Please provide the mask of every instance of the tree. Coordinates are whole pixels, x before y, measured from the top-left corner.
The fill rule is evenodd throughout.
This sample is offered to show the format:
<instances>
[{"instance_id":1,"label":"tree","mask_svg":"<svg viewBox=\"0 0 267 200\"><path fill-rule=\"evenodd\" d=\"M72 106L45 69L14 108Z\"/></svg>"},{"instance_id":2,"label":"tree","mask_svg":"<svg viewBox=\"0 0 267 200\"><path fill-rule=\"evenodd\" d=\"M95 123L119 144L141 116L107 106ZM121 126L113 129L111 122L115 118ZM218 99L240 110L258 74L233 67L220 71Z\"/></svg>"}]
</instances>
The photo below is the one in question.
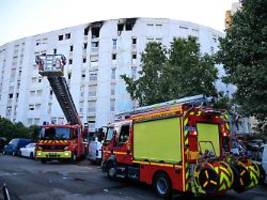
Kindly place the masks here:
<instances>
[{"instance_id":1,"label":"tree","mask_svg":"<svg viewBox=\"0 0 267 200\"><path fill-rule=\"evenodd\" d=\"M31 138L30 129L24 126L21 122L15 123L13 123L9 120L5 118L1 117L0 118L0 137L4 137L8 139L6 140L10 140L14 138Z\"/></svg>"},{"instance_id":2,"label":"tree","mask_svg":"<svg viewBox=\"0 0 267 200\"><path fill-rule=\"evenodd\" d=\"M121 77L126 83L126 88L132 98L138 100L140 106L152 104L191 95L201 94L208 95L216 95L216 89L213 82L217 79L217 70L214 65L215 63L213 57L206 54L201 56L200 52L200 47L195 38L190 37L187 39L174 39L169 49L164 48L160 43L148 43L141 57L142 70L140 72L140 79L135 80L125 75Z\"/></svg>"},{"instance_id":3,"label":"tree","mask_svg":"<svg viewBox=\"0 0 267 200\"><path fill-rule=\"evenodd\" d=\"M226 30L226 37L220 39L220 49L217 56L219 62L223 64L226 72L226 82L234 84L238 89L234 95L235 102L240 105L241 111L244 114L248 116L254 116L259 120L266 123L267 119L267 43L267 0L245 0L243 4L242 8L234 14L232 24L230 28Z\"/></svg>"},{"instance_id":4,"label":"tree","mask_svg":"<svg viewBox=\"0 0 267 200\"><path fill-rule=\"evenodd\" d=\"M126 88L132 98L138 100L140 105L146 105L155 103L163 100L162 89L159 83L161 82L162 78L163 69L167 59L166 54L166 50L160 43L152 42L148 43L141 57L142 69L139 73L141 77L137 80L127 77L127 75L121 75L122 79L126 82Z\"/></svg>"}]
</instances>

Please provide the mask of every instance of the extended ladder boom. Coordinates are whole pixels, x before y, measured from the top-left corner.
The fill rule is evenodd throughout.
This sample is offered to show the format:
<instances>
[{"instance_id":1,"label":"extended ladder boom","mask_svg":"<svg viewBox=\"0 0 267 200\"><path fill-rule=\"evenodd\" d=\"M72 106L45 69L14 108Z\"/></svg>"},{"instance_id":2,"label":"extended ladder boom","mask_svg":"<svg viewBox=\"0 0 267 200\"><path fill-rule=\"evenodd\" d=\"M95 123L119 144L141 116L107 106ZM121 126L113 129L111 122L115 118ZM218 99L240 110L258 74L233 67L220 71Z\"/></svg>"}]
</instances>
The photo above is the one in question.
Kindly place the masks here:
<instances>
[{"instance_id":1,"label":"extended ladder boom","mask_svg":"<svg viewBox=\"0 0 267 200\"><path fill-rule=\"evenodd\" d=\"M43 76L47 76L47 78L54 93L68 122L69 123L73 125L78 124L82 125L71 95L63 73L63 68L65 64L65 57L62 55L43 55L41 56L37 56L36 59L36 64L38 65L39 69L39 74Z\"/></svg>"}]
</instances>

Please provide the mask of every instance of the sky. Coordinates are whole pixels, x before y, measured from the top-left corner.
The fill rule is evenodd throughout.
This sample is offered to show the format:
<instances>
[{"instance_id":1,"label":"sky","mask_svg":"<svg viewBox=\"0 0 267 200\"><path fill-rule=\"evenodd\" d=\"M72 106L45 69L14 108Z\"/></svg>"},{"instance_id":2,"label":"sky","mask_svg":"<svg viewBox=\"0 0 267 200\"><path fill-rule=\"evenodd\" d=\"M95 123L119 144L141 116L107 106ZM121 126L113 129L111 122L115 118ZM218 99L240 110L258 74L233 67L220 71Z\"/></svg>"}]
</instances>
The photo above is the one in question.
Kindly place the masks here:
<instances>
[{"instance_id":1,"label":"sky","mask_svg":"<svg viewBox=\"0 0 267 200\"><path fill-rule=\"evenodd\" d=\"M224 21L225 11L231 8L231 3L238 0L0 0L0 46L14 40L33 35L72 26L99 20L132 17L145 17L168 18L189 21L208 26L221 31L224 31Z\"/></svg>"}]
</instances>

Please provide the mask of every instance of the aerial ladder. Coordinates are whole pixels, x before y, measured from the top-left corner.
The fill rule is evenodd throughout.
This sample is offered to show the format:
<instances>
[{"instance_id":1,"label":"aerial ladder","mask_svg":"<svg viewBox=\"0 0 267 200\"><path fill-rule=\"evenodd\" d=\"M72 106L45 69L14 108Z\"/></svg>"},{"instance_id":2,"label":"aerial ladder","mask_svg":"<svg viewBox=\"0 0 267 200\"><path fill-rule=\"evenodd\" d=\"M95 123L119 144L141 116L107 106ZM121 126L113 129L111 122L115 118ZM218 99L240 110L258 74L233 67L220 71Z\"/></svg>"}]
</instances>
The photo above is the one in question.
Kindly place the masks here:
<instances>
[{"instance_id":1,"label":"aerial ladder","mask_svg":"<svg viewBox=\"0 0 267 200\"><path fill-rule=\"evenodd\" d=\"M73 100L64 75L64 66L66 63L66 59L64 55L56 54L48 54L36 56L36 63L38 67L39 73L41 76L46 77L55 95L64 114L68 124L62 125L51 124L49 125L44 125L41 134L41 140L38 141L37 148L37 152L36 156L40 158L44 162L47 160L55 158L57 159L70 158L74 160L83 156L85 151L85 148L83 140L83 136L84 130Z\"/></svg>"}]
</instances>

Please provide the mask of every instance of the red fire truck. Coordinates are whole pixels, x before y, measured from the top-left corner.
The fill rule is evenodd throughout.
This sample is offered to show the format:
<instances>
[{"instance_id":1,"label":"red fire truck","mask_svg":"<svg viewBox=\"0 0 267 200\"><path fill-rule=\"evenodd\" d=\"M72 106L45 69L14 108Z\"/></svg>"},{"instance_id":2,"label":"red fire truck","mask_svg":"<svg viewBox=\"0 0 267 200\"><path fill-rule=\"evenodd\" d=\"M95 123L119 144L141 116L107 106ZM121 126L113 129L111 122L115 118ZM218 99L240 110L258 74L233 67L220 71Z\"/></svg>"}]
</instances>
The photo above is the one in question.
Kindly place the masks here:
<instances>
[{"instance_id":1,"label":"red fire truck","mask_svg":"<svg viewBox=\"0 0 267 200\"><path fill-rule=\"evenodd\" d=\"M49 160L57 159L58 160L66 159L70 159L74 161L84 156L85 152L85 147L83 138L84 130L71 95L68 86L64 77L64 73L65 57L62 55L50 54L52 55L42 55L36 57L36 63L39 69L39 75L46 76L55 95L59 103L68 122L66 125L52 124L42 126L40 134L40 138L36 145L36 158L41 160L44 163Z\"/></svg>"},{"instance_id":2,"label":"red fire truck","mask_svg":"<svg viewBox=\"0 0 267 200\"><path fill-rule=\"evenodd\" d=\"M119 115L120 120L113 123L108 126L107 135L103 147L103 157L102 168L109 178L113 179L118 178L125 178L137 180L153 186L159 196L165 198L171 196L173 190L192 193L196 195L205 194L215 194L222 193L232 188L238 192L244 191L257 185L260 177L259 167L248 159L244 157L237 158L230 156L230 134L227 114L222 110L218 110L203 106L204 98L201 94L196 96L189 97L160 104L143 107L131 112Z\"/></svg>"}]
</instances>

